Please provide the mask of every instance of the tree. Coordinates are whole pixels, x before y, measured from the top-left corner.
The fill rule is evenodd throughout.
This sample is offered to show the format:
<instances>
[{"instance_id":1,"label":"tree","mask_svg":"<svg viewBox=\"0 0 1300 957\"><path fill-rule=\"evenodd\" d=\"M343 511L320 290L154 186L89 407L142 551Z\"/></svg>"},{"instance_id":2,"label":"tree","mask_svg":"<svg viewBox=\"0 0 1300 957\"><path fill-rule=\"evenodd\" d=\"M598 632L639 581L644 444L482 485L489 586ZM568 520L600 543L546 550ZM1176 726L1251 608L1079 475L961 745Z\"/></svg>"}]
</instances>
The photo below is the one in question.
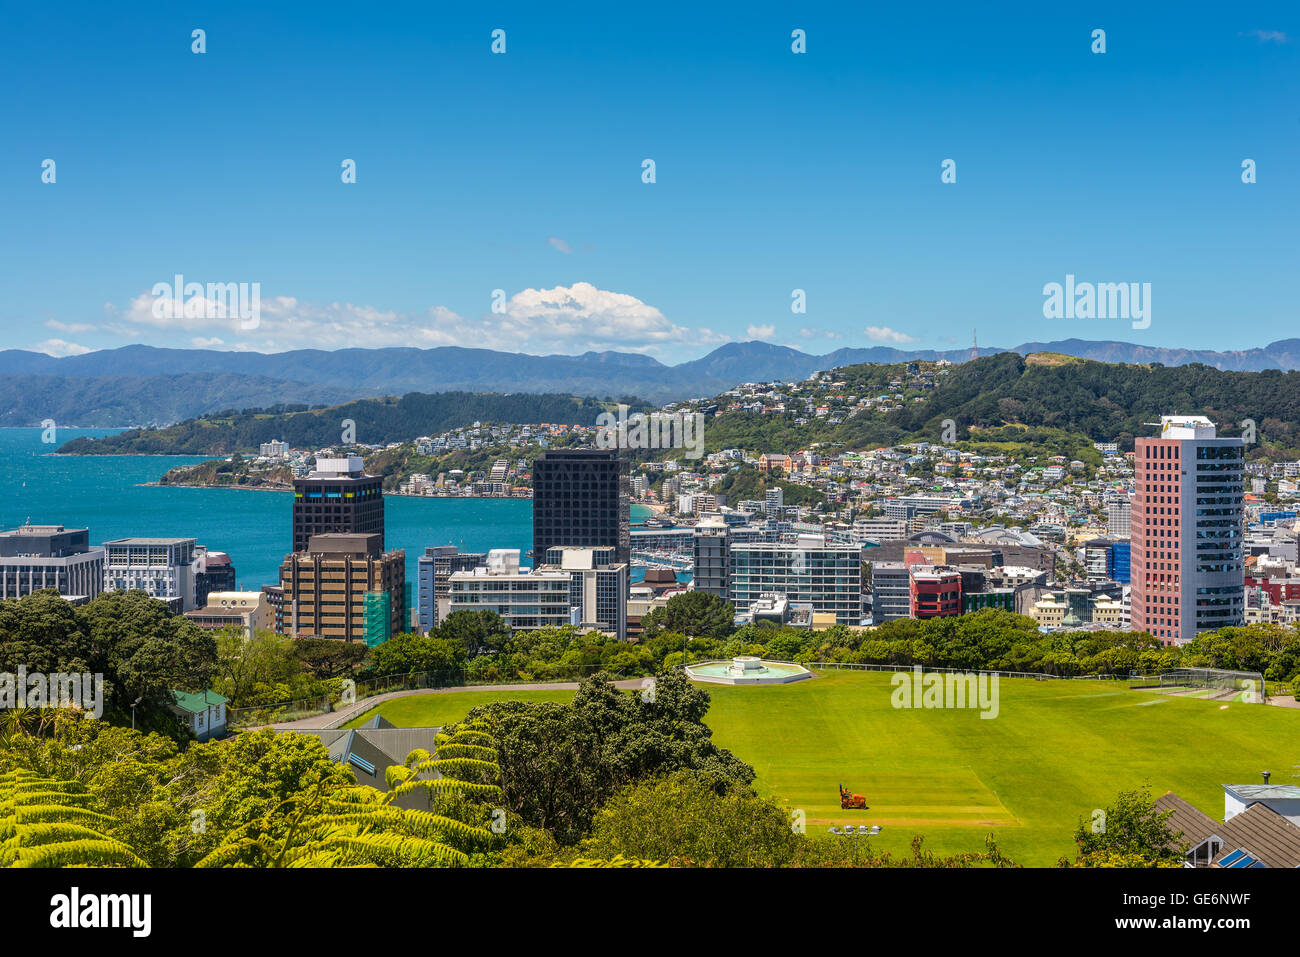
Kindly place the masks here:
<instances>
[{"instance_id":1,"label":"tree","mask_svg":"<svg viewBox=\"0 0 1300 957\"><path fill-rule=\"evenodd\" d=\"M753 769L713 743L711 730L702 722L710 701L707 693L691 685L680 673L661 674L646 691L619 692L602 672L585 679L571 703L502 701L475 707L467 717L495 721L505 805L527 825L549 830L561 845L572 845L587 833L596 810L621 787L647 775L690 769L721 792L735 782L746 786L754 779Z\"/></svg>"},{"instance_id":2,"label":"tree","mask_svg":"<svg viewBox=\"0 0 1300 957\"><path fill-rule=\"evenodd\" d=\"M460 642L473 655L489 654L501 651L510 637L509 630L504 621L496 612L488 610L476 611L463 610L452 612L436 629L437 637Z\"/></svg>"},{"instance_id":3,"label":"tree","mask_svg":"<svg viewBox=\"0 0 1300 957\"><path fill-rule=\"evenodd\" d=\"M304 638L295 640L292 647L294 655L314 678L323 679L351 676L365 659L369 650L363 644L332 639Z\"/></svg>"},{"instance_id":4,"label":"tree","mask_svg":"<svg viewBox=\"0 0 1300 957\"><path fill-rule=\"evenodd\" d=\"M135 718L139 726L175 734L177 725L169 709L173 702L170 689L195 691L208 689L216 665L216 644L214 637L183 616L171 613L166 604L140 591L103 593L77 610L92 644L105 650L107 671L114 676L115 694L104 703L107 717L130 721L130 702L141 698Z\"/></svg>"},{"instance_id":5,"label":"tree","mask_svg":"<svg viewBox=\"0 0 1300 957\"><path fill-rule=\"evenodd\" d=\"M1172 863L1180 867L1187 849L1181 830L1173 833L1167 825L1173 811L1158 812L1148 784L1119 794L1115 803L1089 819L1080 819L1075 835L1079 851L1074 866L1118 866L1112 861L1121 860L1128 862L1121 866L1165 866Z\"/></svg>"},{"instance_id":6,"label":"tree","mask_svg":"<svg viewBox=\"0 0 1300 957\"><path fill-rule=\"evenodd\" d=\"M667 630L693 637L702 637L720 639L729 636L735 629L734 621L735 613L730 603L719 597L706 592L690 591L672 596L663 608L656 609L647 616L648 632L653 625L653 631Z\"/></svg>"},{"instance_id":7,"label":"tree","mask_svg":"<svg viewBox=\"0 0 1300 957\"><path fill-rule=\"evenodd\" d=\"M135 714L137 725L179 738L186 734L172 717L170 689L197 690L207 689L216 665L216 640L183 616L173 615L166 604L139 591L103 593L84 606L73 607L53 590L42 590L16 600L0 602L0 670L15 672L20 665L33 672L103 675L103 718L115 723L131 723L131 702L141 699Z\"/></svg>"},{"instance_id":8,"label":"tree","mask_svg":"<svg viewBox=\"0 0 1300 957\"><path fill-rule=\"evenodd\" d=\"M620 855L687 866L732 867L783 867L792 861L800 840L793 830L789 813L773 802L759 798L744 786L732 785L720 793L692 772L680 771L673 774L650 778L625 787L612 797L595 816L591 836L581 843L582 855L608 859Z\"/></svg>"},{"instance_id":9,"label":"tree","mask_svg":"<svg viewBox=\"0 0 1300 957\"><path fill-rule=\"evenodd\" d=\"M467 661L466 645L462 639L441 637L434 635L427 636L411 633L401 633L370 649L369 668L375 675L423 674L430 673L436 684L448 684L461 680Z\"/></svg>"},{"instance_id":10,"label":"tree","mask_svg":"<svg viewBox=\"0 0 1300 957\"><path fill-rule=\"evenodd\" d=\"M229 832L217 846L195 863L196 867L236 866L275 867L444 867L469 865L472 856L504 843L487 825L492 811L482 803L500 797L499 770L487 721L451 727L437 737L437 757L420 750L411 753L403 765L387 768L388 793L355 784L355 776L319 776L266 809L266 813ZM423 791L431 798L429 811L396 807L394 800L416 791ZM324 752L319 740L303 737Z\"/></svg>"}]
</instances>

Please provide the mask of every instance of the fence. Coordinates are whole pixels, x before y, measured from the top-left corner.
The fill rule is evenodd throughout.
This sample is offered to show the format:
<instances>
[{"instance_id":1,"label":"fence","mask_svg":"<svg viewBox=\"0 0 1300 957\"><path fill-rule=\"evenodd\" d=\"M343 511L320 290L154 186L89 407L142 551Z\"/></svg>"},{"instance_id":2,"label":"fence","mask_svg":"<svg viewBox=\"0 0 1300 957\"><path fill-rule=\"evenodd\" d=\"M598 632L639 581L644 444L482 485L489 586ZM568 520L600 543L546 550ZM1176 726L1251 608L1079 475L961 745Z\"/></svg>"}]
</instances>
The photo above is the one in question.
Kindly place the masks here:
<instances>
[{"instance_id":1,"label":"fence","mask_svg":"<svg viewBox=\"0 0 1300 957\"><path fill-rule=\"evenodd\" d=\"M1138 677L1131 674L1103 674L1070 676L1044 673L1009 671L992 669L970 668L938 667L919 665L830 662L805 663L809 669L863 670L886 672L907 672L918 666L925 673L973 674L1005 677L1059 680L1095 680L1104 681L1129 680Z\"/></svg>"},{"instance_id":2,"label":"fence","mask_svg":"<svg viewBox=\"0 0 1300 957\"><path fill-rule=\"evenodd\" d=\"M349 706L364 699L392 692L451 686L457 677L464 681L464 672L449 679L445 672L428 672L423 674L390 676L354 682L345 695L345 689L307 698L227 710L227 725L233 729L298 720L303 718L332 712L340 702Z\"/></svg>"},{"instance_id":3,"label":"fence","mask_svg":"<svg viewBox=\"0 0 1300 957\"><path fill-rule=\"evenodd\" d=\"M1130 683L1130 688L1149 688L1198 696L1198 692L1205 692L1208 696L1221 699L1236 698L1243 701L1256 702L1267 699L1267 688L1263 673L1204 668L1178 668L1152 676L1135 677Z\"/></svg>"},{"instance_id":4,"label":"fence","mask_svg":"<svg viewBox=\"0 0 1300 957\"><path fill-rule=\"evenodd\" d=\"M449 674L445 671L383 677L354 682L345 701L343 689L333 692L302 699L238 708L227 708L227 725L231 730L275 723L284 723L333 712L340 703L350 708L370 698L398 691L444 688L490 688L503 685L563 683L572 682L574 678L549 678L531 681L516 679L474 682L469 680L465 670ZM600 665L578 666L581 671L605 671L612 680L624 680L629 677L621 671L604 669Z\"/></svg>"}]
</instances>

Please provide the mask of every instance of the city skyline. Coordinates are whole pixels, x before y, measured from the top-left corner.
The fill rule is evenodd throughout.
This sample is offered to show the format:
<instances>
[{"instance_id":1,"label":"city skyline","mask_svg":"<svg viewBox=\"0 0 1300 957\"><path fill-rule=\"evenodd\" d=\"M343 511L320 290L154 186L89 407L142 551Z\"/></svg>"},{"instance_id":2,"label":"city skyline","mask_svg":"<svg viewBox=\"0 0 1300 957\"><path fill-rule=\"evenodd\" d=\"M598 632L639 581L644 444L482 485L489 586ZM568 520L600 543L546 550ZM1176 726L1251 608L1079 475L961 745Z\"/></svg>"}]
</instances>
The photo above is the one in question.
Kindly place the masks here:
<instances>
[{"instance_id":1,"label":"city skyline","mask_svg":"<svg viewBox=\"0 0 1300 957\"><path fill-rule=\"evenodd\" d=\"M862 13L752 6L743 19L693 8L663 8L656 17L552 16L510 5L482 12L407 10L320 20L248 7L158 11L146 29L129 28L89 4L80 6L82 43L51 27L55 10L16 10L0 75L40 96L11 97L10 148L0 160L0 193L9 221L0 249L12 266L0 280L0 343L62 356L134 343L227 350L465 345L542 355L618 349L681 363L727 342L760 339L818 354L845 347L966 348L972 337L1005 347L1038 339L1111 339L1167 347L1244 349L1287 337L1295 325L1283 277L1296 271L1295 184L1297 14L1283 5L1167 18L1105 6L1080 14L1029 9L1012 21L954 8ZM1150 284L1146 318L1046 318L1043 289L1070 276L1085 284ZM158 316L156 286L184 281L258 285L261 311L256 326L223 316ZM645 159L654 160L655 183L643 182Z\"/></svg>"}]
</instances>

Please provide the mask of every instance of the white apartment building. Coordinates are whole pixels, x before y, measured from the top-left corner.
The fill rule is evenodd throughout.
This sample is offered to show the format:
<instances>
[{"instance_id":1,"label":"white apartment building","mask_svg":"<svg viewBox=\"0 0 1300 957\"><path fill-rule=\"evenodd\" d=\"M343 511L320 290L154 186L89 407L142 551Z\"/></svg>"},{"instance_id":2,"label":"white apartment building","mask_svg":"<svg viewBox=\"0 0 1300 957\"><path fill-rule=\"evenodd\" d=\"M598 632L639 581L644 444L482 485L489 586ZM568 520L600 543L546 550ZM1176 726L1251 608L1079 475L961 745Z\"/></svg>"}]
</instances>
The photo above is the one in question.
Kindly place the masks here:
<instances>
[{"instance_id":1,"label":"white apartment building","mask_svg":"<svg viewBox=\"0 0 1300 957\"><path fill-rule=\"evenodd\" d=\"M168 602L176 613L193 610L196 603L196 575L204 570L205 553L196 550L197 541L193 538L167 538L134 537L104 542L104 591L122 591L141 590L153 597Z\"/></svg>"},{"instance_id":2,"label":"white apartment building","mask_svg":"<svg viewBox=\"0 0 1300 957\"><path fill-rule=\"evenodd\" d=\"M488 552L487 564L470 570L452 573L448 579L449 615L459 611L493 611L502 617L512 631L571 624L570 573L563 571L546 571L520 568L520 549L493 549Z\"/></svg>"}]
</instances>

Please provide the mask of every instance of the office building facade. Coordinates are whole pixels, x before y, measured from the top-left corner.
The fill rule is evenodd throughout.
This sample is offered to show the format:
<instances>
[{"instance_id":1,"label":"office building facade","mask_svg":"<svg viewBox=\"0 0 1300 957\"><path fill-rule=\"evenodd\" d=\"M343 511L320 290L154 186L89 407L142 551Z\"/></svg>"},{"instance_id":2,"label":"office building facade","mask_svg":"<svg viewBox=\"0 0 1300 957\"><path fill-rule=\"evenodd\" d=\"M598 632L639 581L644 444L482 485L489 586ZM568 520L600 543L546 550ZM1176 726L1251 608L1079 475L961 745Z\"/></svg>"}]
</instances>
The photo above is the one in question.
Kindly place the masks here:
<instances>
[{"instance_id":1,"label":"office building facade","mask_svg":"<svg viewBox=\"0 0 1300 957\"><path fill-rule=\"evenodd\" d=\"M426 635L443 620L448 612L449 579L451 574L479 567L486 563L487 553L460 552L457 546L427 546L417 561L417 631Z\"/></svg>"},{"instance_id":2,"label":"office building facade","mask_svg":"<svg viewBox=\"0 0 1300 957\"><path fill-rule=\"evenodd\" d=\"M571 623L571 577L564 571L537 571L520 565L520 551L516 549L495 549L489 551L486 565L469 570L454 573L449 576L449 615L459 611L492 611L497 613L511 630L528 630L551 626L558 627Z\"/></svg>"},{"instance_id":3,"label":"office building facade","mask_svg":"<svg viewBox=\"0 0 1300 957\"><path fill-rule=\"evenodd\" d=\"M401 550L383 552L379 534L350 534L328 533L310 537L306 551L287 555L280 569L282 631L292 637L314 637L364 643L372 647L405 630L405 553Z\"/></svg>"},{"instance_id":4,"label":"office building facade","mask_svg":"<svg viewBox=\"0 0 1300 957\"><path fill-rule=\"evenodd\" d=\"M724 522L717 520L703 520L696 525L693 532L693 590L709 593L723 599L729 599L730 541L730 529Z\"/></svg>"},{"instance_id":5,"label":"office building facade","mask_svg":"<svg viewBox=\"0 0 1300 957\"><path fill-rule=\"evenodd\" d=\"M629 590L629 565L614 561L615 548L553 547L546 553L546 562L538 567L539 572L557 571L570 575L570 620L572 624L601 631L623 640L627 638L627 601Z\"/></svg>"},{"instance_id":6,"label":"office building facade","mask_svg":"<svg viewBox=\"0 0 1300 957\"><path fill-rule=\"evenodd\" d=\"M196 578L202 567L202 557L194 538L133 537L105 542L104 578L103 587L105 591L123 591L140 590L168 604L176 614L196 608Z\"/></svg>"},{"instance_id":7,"label":"office building facade","mask_svg":"<svg viewBox=\"0 0 1300 957\"><path fill-rule=\"evenodd\" d=\"M542 562L548 549L557 546L613 547L617 563L630 563L630 525L627 465L616 450L565 449L544 451L533 463L533 561Z\"/></svg>"},{"instance_id":8,"label":"office building facade","mask_svg":"<svg viewBox=\"0 0 1300 957\"><path fill-rule=\"evenodd\" d=\"M201 568L196 575L196 595L195 600L196 608L203 608L208 602L209 595L214 592L234 592L237 586L236 579L236 569L227 553L208 550L203 546L197 546L202 558Z\"/></svg>"},{"instance_id":9,"label":"office building facade","mask_svg":"<svg viewBox=\"0 0 1300 957\"><path fill-rule=\"evenodd\" d=\"M851 545L827 545L821 536L800 536L795 543L732 543L729 552L728 596L737 612L745 612L766 593L781 593L792 603L810 606L814 614L833 613L837 623L858 625L862 621L861 548Z\"/></svg>"},{"instance_id":10,"label":"office building facade","mask_svg":"<svg viewBox=\"0 0 1300 957\"><path fill-rule=\"evenodd\" d=\"M871 582L872 594L873 623L878 625L887 621L911 617L911 599L910 576L907 566L901 562L875 561L872 566Z\"/></svg>"},{"instance_id":11,"label":"office building facade","mask_svg":"<svg viewBox=\"0 0 1300 957\"><path fill-rule=\"evenodd\" d=\"M349 456L342 458L320 458L311 472L306 476L294 479L294 499L292 511L292 553L307 552L310 538L315 535L330 534L379 534L382 553L384 538L384 502L382 490L382 477L365 474L363 459L359 456Z\"/></svg>"},{"instance_id":12,"label":"office building facade","mask_svg":"<svg viewBox=\"0 0 1300 957\"><path fill-rule=\"evenodd\" d=\"M1128 498L1114 499L1107 502L1108 534L1112 539L1129 539L1131 532L1131 504Z\"/></svg>"},{"instance_id":13,"label":"office building facade","mask_svg":"<svg viewBox=\"0 0 1300 957\"><path fill-rule=\"evenodd\" d=\"M1135 487L1130 516L1131 628L1146 631L1165 644L1185 644L1204 631L1242 623L1244 614L1243 506L1244 502L1244 444L1240 438L1217 438L1215 425L1203 416L1163 416L1160 438L1138 438L1135 443Z\"/></svg>"},{"instance_id":14,"label":"office building facade","mask_svg":"<svg viewBox=\"0 0 1300 957\"><path fill-rule=\"evenodd\" d=\"M0 600L22 597L38 590L55 588L65 599L78 603L91 600L103 589L104 549L90 547L88 529L68 529L61 525L26 525L0 533Z\"/></svg>"},{"instance_id":15,"label":"office building facade","mask_svg":"<svg viewBox=\"0 0 1300 957\"><path fill-rule=\"evenodd\" d=\"M962 615L962 577L960 572L952 567L918 565L911 568L909 585L910 617L919 619Z\"/></svg>"}]
</instances>

